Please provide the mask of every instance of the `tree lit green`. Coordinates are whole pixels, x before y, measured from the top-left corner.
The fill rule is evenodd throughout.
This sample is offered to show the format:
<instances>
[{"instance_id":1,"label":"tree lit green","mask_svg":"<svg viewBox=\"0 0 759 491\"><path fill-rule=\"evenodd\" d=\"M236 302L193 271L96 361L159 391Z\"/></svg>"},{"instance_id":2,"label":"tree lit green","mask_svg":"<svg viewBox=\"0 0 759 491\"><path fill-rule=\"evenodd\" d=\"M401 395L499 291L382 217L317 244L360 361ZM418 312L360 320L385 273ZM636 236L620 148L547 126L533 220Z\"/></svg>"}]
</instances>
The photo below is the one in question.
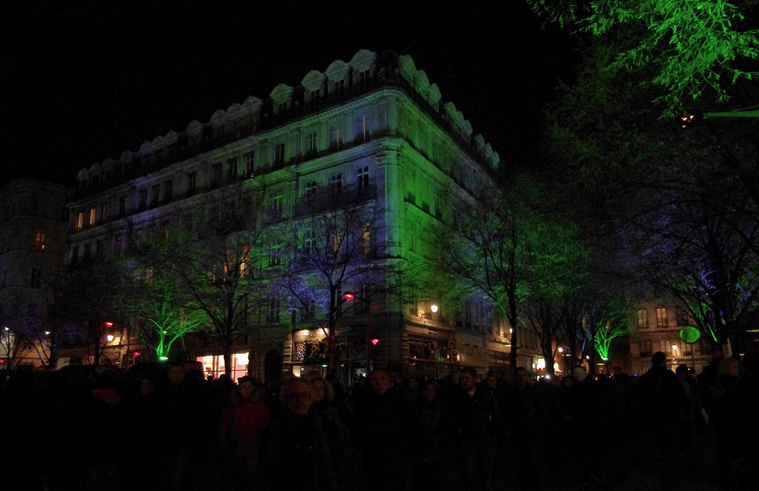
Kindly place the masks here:
<instances>
[{"instance_id":1,"label":"tree lit green","mask_svg":"<svg viewBox=\"0 0 759 491\"><path fill-rule=\"evenodd\" d=\"M665 113L670 116L711 90L719 102L728 99L726 85L735 83L741 78L751 80L754 73L745 67L743 60L759 58L759 37L755 21L750 18L751 9L755 9L755 1L745 0L731 3L723 0L592 0L588 2L576 2L572 0L527 0L536 13L562 25L597 36L602 36L614 30L629 29L629 45L623 46L611 67L615 69L650 69L653 73L651 82L664 90L653 101L665 104Z\"/></svg>"}]
</instances>

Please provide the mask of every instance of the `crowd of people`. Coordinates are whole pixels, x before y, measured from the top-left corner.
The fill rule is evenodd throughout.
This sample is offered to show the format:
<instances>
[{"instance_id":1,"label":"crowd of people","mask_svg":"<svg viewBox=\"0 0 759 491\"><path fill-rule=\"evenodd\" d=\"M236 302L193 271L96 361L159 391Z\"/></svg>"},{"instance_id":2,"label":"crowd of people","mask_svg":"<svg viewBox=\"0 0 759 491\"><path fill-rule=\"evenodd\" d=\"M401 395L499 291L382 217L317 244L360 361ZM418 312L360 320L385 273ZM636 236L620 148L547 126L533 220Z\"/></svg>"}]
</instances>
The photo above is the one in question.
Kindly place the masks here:
<instances>
[{"instance_id":1,"label":"crowd of people","mask_svg":"<svg viewBox=\"0 0 759 491\"><path fill-rule=\"evenodd\" d=\"M673 466L693 458L695 434L713 427L720 483L727 490L740 485L735 463L756 461L757 422L752 412L759 408L759 364L753 356L746 357L742 369L734 358L718 359L697 378L684 364L672 373L662 352L654 354L651 369L641 377L630 377L617 368L612 376L590 377L581 366L570 375L534 380L528 371L519 367L510 380L490 372L481 377L473 367L463 367L456 378L430 379L407 377L381 368L345 387L336 377L313 371L300 378L285 373L281 381L267 386L252 377L207 379L176 361L163 370L133 370L126 374L110 367L93 370L63 369L46 375L20 371L3 378L0 395L8 481L19 485L9 489L52 490L192 490L196 489L265 490L438 490L549 489L546 481L559 477L567 484L601 484L608 487L623 477L638 447L651 454L665 483Z\"/></svg>"}]
</instances>

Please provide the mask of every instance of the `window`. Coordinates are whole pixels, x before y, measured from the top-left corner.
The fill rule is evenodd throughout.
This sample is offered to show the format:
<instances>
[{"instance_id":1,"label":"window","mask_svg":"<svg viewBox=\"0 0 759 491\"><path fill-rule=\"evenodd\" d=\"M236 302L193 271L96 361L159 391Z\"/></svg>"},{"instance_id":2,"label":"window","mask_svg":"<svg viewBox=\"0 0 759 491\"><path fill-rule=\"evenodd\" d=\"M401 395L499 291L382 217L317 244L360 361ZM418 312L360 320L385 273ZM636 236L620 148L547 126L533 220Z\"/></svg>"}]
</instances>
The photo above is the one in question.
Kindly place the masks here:
<instances>
[{"instance_id":1,"label":"window","mask_svg":"<svg viewBox=\"0 0 759 491\"><path fill-rule=\"evenodd\" d=\"M119 234L115 238L115 250L118 254L119 253L123 251L123 236Z\"/></svg>"},{"instance_id":2,"label":"window","mask_svg":"<svg viewBox=\"0 0 759 491\"><path fill-rule=\"evenodd\" d=\"M81 231L83 228L84 216L84 212L80 212L77 214L76 231Z\"/></svg>"},{"instance_id":3,"label":"window","mask_svg":"<svg viewBox=\"0 0 759 491\"><path fill-rule=\"evenodd\" d=\"M339 148L340 146L340 125L334 125L330 127L329 140L329 146Z\"/></svg>"},{"instance_id":4,"label":"window","mask_svg":"<svg viewBox=\"0 0 759 491\"><path fill-rule=\"evenodd\" d=\"M249 254L250 246L244 246L242 254L240 260L240 277L243 278L250 274L250 252Z\"/></svg>"},{"instance_id":5,"label":"window","mask_svg":"<svg viewBox=\"0 0 759 491\"><path fill-rule=\"evenodd\" d=\"M693 353L693 344L689 343L683 343L683 355L686 355L691 356Z\"/></svg>"},{"instance_id":6,"label":"window","mask_svg":"<svg viewBox=\"0 0 759 491\"><path fill-rule=\"evenodd\" d=\"M637 312L637 324L639 328L647 328L648 324L647 309L638 309Z\"/></svg>"},{"instance_id":7,"label":"window","mask_svg":"<svg viewBox=\"0 0 759 491\"><path fill-rule=\"evenodd\" d=\"M228 179L231 183L233 181L237 178L238 170L238 157L234 157L227 160L228 174Z\"/></svg>"},{"instance_id":8,"label":"window","mask_svg":"<svg viewBox=\"0 0 759 491\"><path fill-rule=\"evenodd\" d=\"M318 89L311 92L310 97L311 103L313 107L318 107L319 105L320 93L321 91L322 90Z\"/></svg>"},{"instance_id":9,"label":"window","mask_svg":"<svg viewBox=\"0 0 759 491\"><path fill-rule=\"evenodd\" d=\"M284 143L281 143L274 146L274 164L279 165L284 164L285 160L285 147Z\"/></svg>"},{"instance_id":10,"label":"window","mask_svg":"<svg viewBox=\"0 0 759 491\"><path fill-rule=\"evenodd\" d=\"M272 242L270 245L269 258L268 265L271 267L278 266L280 263L280 257L279 244L276 242Z\"/></svg>"},{"instance_id":11,"label":"window","mask_svg":"<svg viewBox=\"0 0 759 491\"><path fill-rule=\"evenodd\" d=\"M370 256L372 251L371 242L371 228L370 223L366 223L363 231L361 247L362 247L362 251L365 256Z\"/></svg>"},{"instance_id":12,"label":"window","mask_svg":"<svg viewBox=\"0 0 759 491\"><path fill-rule=\"evenodd\" d=\"M283 114L286 112L287 108L288 105L286 101L285 102L279 103L278 106L278 114L282 115Z\"/></svg>"},{"instance_id":13,"label":"window","mask_svg":"<svg viewBox=\"0 0 759 491\"><path fill-rule=\"evenodd\" d=\"M188 194L193 194L196 190L197 177L197 173L196 172L192 172L187 174L188 180Z\"/></svg>"},{"instance_id":14,"label":"window","mask_svg":"<svg viewBox=\"0 0 759 491\"><path fill-rule=\"evenodd\" d=\"M368 166L363 166L365 167L360 167L357 171L357 188L360 193L364 193L368 190L369 186L369 170Z\"/></svg>"},{"instance_id":15,"label":"window","mask_svg":"<svg viewBox=\"0 0 759 491\"><path fill-rule=\"evenodd\" d=\"M71 251L71 261L75 263L79 260L79 245L73 245Z\"/></svg>"},{"instance_id":16,"label":"window","mask_svg":"<svg viewBox=\"0 0 759 491\"><path fill-rule=\"evenodd\" d=\"M281 214L283 209L283 196L281 195L277 195L272 198L272 206L271 206L273 214Z\"/></svg>"},{"instance_id":17,"label":"window","mask_svg":"<svg viewBox=\"0 0 759 491\"><path fill-rule=\"evenodd\" d=\"M306 150L305 148L306 153L315 153L317 150L317 136L315 132L314 132L307 134L306 141Z\"/></svg>"},{"instance_id":18,"label":"window","mask_svg":"<svg viewBox=\"0 0 759 491\"><path fill-rule=\"evenodd\" d=\"M34 252L35 251L40 252L44 252L45 248L46 237L46 233L44 232L37 232L35 236Z\"/></svg>"},{"instance_id":19,"label":"window","mask_svg":"<svg viewBox=\"0 0 759 491\"><path fill-rule=\"evenodd\" d=\"M277 298L270 298L268 303L267 314L267 324L275 325L280 323L280 300Z\"/></svg>"},{"instance_id":20,"label":"window","mask_svg":"<svg viewBox=\"0 0 759 491\"><path fill-rule=\"evenodd\" d=\"M93 207L89 210L88 220L88 224L89 226L93 226L95 225L96 215L96 209L97 208Z\"/></svg>"},{"instance_id":21,"label":"window","mask_svg":"<svg viewBox=\"0 0 759 491\"><path fill-rule=\"evenodd\" d=\"M157 205L159 201L160 193L160 185L156 184L157 185L153 185L151 189L151 193L150 206L153 207Z\"/></svg>"},{"instance_id":22,"label":"window","mask_svg":"<svg viewBox=\"0 0 759 491\"><path fill-rule=\"evenodd\" d=\"M660 340L659 343L659 351L663 352L668 355L672 355L672 343L668 340Z\"/></svg>"},{"instance_id":23,"label":"window","mask_svg":"<svg viewBox=\"0 0 759 491\"><path fill-rule=\"evenodd\" d=\"M315 240L312 233L310 232L304 236L303 245L303 249L305 253L310 255L313 252L314 248L314 244Z\"/></svg>"},{"instance_id":24,"label":"window","mask_svg":"<svg viewBox=\"0 0 759 491\"><path fill-rule=\"evenodd\" d=\"M414 251L415 249L415 229L414 224L410 224L407 228L408 234L408 245L409 251Z\"/></svg>"},{"instance_id":25,"label":"window","mask_svg":"<svg viewBox=\"0 0 759 491\"><path fill-rule=\"evenodd\" d=\"M339 197L341 193L342 187L342 174L331 175L329 183L330 195L333 197Z\"/></svg>"},{"instance_id":26,"label":"window","mask_svg":"<svg viewBox=\"0 0 759 491\"><path fill-rule=\"evenodd\" d=\"M442 204L441 193L440 189L436 189L434 193L434 210L435 214L439 219L442 215Z\"/></svg>"},{"instance_id":27,"label":"window","mask_svg":"<svg viewBox=\"0 0 759 491\"><path fill-rule=\"evenodd\" d=\"M345 79L335 81L333 85L333 92L336 96L337 97L341 97L344 95L345 91Z\"/></svg>"},{"instance_id":28,"label":"window","mask_svg":"<svg viewBox=\"0 0 759 491\"><path fill-rule=\"evenodd\" d=\"M667 311L666 308L661 307L656 309L657 321L657 326L660 327L668 327Z\"/></svg>"},{"instance_id":29,"label":"window","mask_svg":"<svg viewBox=\"0 0 759 491\"><path fill-rule=\"evenodd\" d=\"M100 219L102 223L106 222L108 219L108 205L109 204L105 203L101 205L101 214Z\"/></svg>"},{"instance_id":30,"label":"window","mask_svg":"<svg viewBox=\"0 0 759 491\"><path fill-rule=\"evenodd\" d=\"M37 268L32 268L31 271L30 287L38 289L41 288L42 273L41 269Z\"/></svg>"},{"instance_id":31,"label":"window","mask_svg":"<svg viewBox=\"0 0 759 491\"><path fill-rule=\"evenodd\" d=\"M102 257L105 255L104 244L104 239L97 239L96 243L96 247L95 254L98 257Z\"/></svg>"},{"instance_id":32,"label":"window","mask_svg":"<svg viewBox=\"0 0 759 491\"><path fill-rule=\"evenodd\" d=\"M316 195L317 185L315 181L311 181L306 183L305 192L305 196L306 200L310 200L314 199L315 195Z\"/></svg>"},{"instance_id":33,"label":"window","mask_svg":"<svg viewBox=\"0 0 759 491\"><path fill-rule=\"evenodd\" d=\"M124 216L126 215L128 203L128 200L126 196L123 196L119 198L119 216L123 217Z\"/></svg>"},{"instance_id":34,"label":"window","mask_svg":"<svg viewBox=\"0 0 759 491\"><path fill-rule=\"evenodd\" d=\"M139 192L139 208L140 210L144 210L147 206L147 189L141 189Z\"/></svg>"},{"instance_id":35,"label":"window","mask_svg":"<svg viewBox=\"0 0 759 491\"><path fill-rule=\"evenodd\" d=\"M222 166L220 162L217 162L212 164L212 182L215 186L216 185L220 183L222 178Z\"/></svg>"},{"instance_id":36,"label":"window","mask_svg":"<svg viewBox=\"0 0 759 491\"><path fill-rule=\"evenodd\" d=\"M83 253L83 259L87 260L91 258L92 256L92 243L89 242L84 244Z\"/></svg>"},{"instance_id":37,"label":"window","mask_svg":"<svg viewBox=\"0 0 759 491\"><path fill-rule=\"evenodd\" d=\"M173 180L169 180L165 182L164 183L163 197L163 201L164 203L168 203L172 200L173 188Z\"/></svg>"},{"instance_id":38,"label":"window","mask_svg":"<svg viewBox=\"0 0 759 491\"><path fill-rule=\"evenodd\" d=\"M363 71L358 73L357 82L358 80L358 85L360 89L362 91L367 89L369 85L369 70L365 70Z\"/></svg>"},{"instance_id":39,"label":"window","mask_svg":"<svg viewBox=\"0 0 759 491\"><path fill-rule=\"evenodd\" d=\"M252 151L244 154L245 163L245 167L246 177L251 178L254 174L254 152Z\"/></svg>"},{"instance_id":40,"label":"window","mask_svg":"<svg viewBox=\"0 0 759 491\"><path fill-rule=\"evenodd\" d=\"M361 115L355 119L354 126L354 134L357 139L361 138L361 141L367 141L368 134L370 133L369 124L369 118L365 115Z\"/></svg>"}]
</instances>

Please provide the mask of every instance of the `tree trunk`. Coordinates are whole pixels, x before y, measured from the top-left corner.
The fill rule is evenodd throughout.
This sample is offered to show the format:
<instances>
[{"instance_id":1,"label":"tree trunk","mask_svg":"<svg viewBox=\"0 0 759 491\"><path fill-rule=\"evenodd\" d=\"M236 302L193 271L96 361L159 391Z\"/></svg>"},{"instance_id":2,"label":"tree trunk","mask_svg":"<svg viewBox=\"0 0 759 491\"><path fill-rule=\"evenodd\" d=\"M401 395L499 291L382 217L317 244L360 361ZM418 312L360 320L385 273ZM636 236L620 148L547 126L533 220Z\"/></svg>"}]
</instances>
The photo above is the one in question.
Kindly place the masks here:
<instances>
[{"instance_id":1,"label":"tree trunk","mask_svg":"<svg viewBox=\"0 0 759 491\"><path fill-rule=\"evenodd\" d=\"M224 342L224 348L223 346L224 351L223 355L225 367L224 365L224 372L226 376L232 379L231 374L232 368L231 364L232 354L232 341L229 339L225 339Z\"/></svg>"}]
</instances>

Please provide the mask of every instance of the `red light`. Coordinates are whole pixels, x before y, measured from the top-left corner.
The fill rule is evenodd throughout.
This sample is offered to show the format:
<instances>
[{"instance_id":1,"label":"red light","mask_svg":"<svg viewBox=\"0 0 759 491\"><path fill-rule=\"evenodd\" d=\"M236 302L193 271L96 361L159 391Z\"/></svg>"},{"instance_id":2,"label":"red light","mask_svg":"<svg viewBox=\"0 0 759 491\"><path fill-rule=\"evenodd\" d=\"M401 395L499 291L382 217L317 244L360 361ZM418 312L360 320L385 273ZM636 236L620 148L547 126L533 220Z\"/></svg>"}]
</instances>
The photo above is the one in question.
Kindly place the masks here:
<instances>
[{"instance_id":1,"label":"red light","mask_svg":"<svg viewBox=\"0 0 759 491\"><path fill-rule=\"evenodd\" d=\"M346 300L346 301L350 301L354 299L355 297L355 295L351 292L347 292L343 293L343 295Z\"/></svg>"},{"instance_id":2,"label":"red light","mask_svg":"<svg viewBox=\"0 0 759 491\"><path fill-rule=\"evenodd\" d=\"M134 356L136 357L140 356L140 352L134 352Z\"/></svg>"},{"instance_id":3,"label":"red light","mask_svg":"<svg viewBox=\"0 0 759 491\"><path fill-rule=\"evenodd\" d=\"M379 339L375 338L373 338L372 340L371 338L371 343L376 346L379 342Z\"/></svg>"},{"instance_id":4,"label":"red light","mask_svg":"<svg viewBox=\"0 0 759 491\"><path fill-rule=\"evenodd\" d=\"M5 363L5 359L0 359L0 364L4 364Z\"/></svg>"},{"instance_id":5,"label":"red light","mask_svg":"<svg viewBox=\"0 0 759 491\"><path fill-rule=\"evenodd\" d=\"M109 328L113 326L113 322L107 321L103 324L105 324L105 326Z\"/></svg>"}]
</instances>

